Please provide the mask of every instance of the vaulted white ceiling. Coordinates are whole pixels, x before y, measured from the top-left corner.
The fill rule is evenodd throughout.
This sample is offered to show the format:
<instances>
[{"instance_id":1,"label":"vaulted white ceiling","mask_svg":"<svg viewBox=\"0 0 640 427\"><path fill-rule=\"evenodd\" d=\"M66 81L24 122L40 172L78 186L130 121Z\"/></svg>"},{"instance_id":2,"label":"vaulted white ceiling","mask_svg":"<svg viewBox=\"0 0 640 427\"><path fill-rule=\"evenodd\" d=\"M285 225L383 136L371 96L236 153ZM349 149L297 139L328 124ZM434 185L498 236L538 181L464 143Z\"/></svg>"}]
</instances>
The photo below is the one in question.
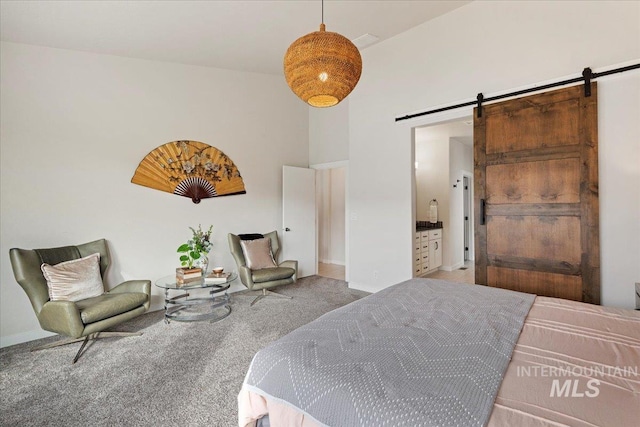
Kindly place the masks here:
<instances>
[{"instance_id":1,"label":"vaulted white ceiling","mask_svg":"<svg viewBox=\"0 0 640 427\"><path fill-rule=\"evenodd\" d=\"M32 1L0 1L0 39L6 41L114 55L263 73L282 74L282 59L287 48L295 39L318 29L322 14L321 0L190 1L186 0L162 1ZM328 31L335 31L353 40L367 33L375 35L382 41L461 6L470 1L364 1L328 0L324 4L324 21Z\"/></svg>"}]
</instances>

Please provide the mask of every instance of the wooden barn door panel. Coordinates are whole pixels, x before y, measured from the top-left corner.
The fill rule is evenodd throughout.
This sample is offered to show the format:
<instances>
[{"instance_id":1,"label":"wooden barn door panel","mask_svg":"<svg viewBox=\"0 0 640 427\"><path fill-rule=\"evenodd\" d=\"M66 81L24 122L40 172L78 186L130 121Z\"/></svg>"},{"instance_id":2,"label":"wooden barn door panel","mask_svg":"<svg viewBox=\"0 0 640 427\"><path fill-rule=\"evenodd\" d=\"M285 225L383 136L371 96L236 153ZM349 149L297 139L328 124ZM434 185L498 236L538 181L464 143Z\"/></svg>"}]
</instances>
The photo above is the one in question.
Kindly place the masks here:
<instances>
[{"instance_id":1,"label":"wooden barn door panel","mask_svg":"<svg viewBox=\"0 0 640 427\"><path fill-rule=\"evenodd\" d=\"M568 265L577 266L581 263L580 230L580 222L576 217L548 216L512 215L508 216L490 216L487 225L487 253L496 256L523 258L528 258L534 260L559 260Z\"/></svg>"},{"instance_id":2,"label":"wooden barn door panel","mask_svg":"<svg viewBox=\"0 0 640 427\"><path fill-rule=\"evenodd\" d=\"M474 123L476 257L476 283L550 296L595 303L600 303L597 156L597 85L593 82L591 97L584 97L583 85L485 106L479 118L476 109Z\"/></svg>"},{"instance_id":3,"label":"wooden barn door panel","mask_svg":"<svg viewBox=\"0 0 640 427\"><path fill-rule=\"evenodd\" d=\"M493 115L487 117L486 127L487 131L487 143L486 152L489 154L540 148L573 145L579 144L578 122L576 119L579 115L579 101L575 99L547 103L534 100L529 104L520 109L505 106L494 108ZM497 106L494 104L486 108Z\"/></svg>"},{"instance_id":4,"label":"wooden barn door panel","mask_svg":"<svg viewBox=\"0 0 640 427\"><path fill-rule=\"evenodd\" d=\"M561 274L537 271L529 271L507 268L503 268L490 266L487 268L488 286L506 288L522 292L533 293L540 295L552 295L556 297L580 301L582 297L582 282L579 276ZM508 287L503 284L510 284Z\"/></svg>"},{"instance_id":5,"label":"wooden barn door panel","mask_svg":"<svg viewBox=\"0 0 640 427\"><path fill-rule=\"evenodd\" d=\"M578 158L553 160L491 165L487 166L486 171L487 175L486 180L488 192L485 199L491 199L493 205L515 203L521 204L526 203L580 203L580 166Z\"/></svg>"}]
</instances>

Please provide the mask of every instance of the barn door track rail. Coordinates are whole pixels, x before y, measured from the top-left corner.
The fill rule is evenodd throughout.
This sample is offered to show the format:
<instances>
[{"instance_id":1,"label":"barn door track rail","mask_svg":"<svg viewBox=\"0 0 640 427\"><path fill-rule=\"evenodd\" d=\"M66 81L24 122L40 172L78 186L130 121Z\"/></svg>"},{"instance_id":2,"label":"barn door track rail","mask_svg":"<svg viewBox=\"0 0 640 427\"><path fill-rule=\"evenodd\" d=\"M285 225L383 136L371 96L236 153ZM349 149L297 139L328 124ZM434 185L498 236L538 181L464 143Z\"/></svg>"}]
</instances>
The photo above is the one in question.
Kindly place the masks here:
<instances>
[{"instance_id":1,"label":"barn door track rail","mask_svg":"<svg viewBox=\"0 0 640 427\"><path fill-rule=\"evenodd\" d=\"M512 97L575 83L580 82L584 82L584 91L585 97L591 96L591 81L601 77L633 70L640 69L640 63L630 65L601 72L593 72L590 67L584 68L581 76L530 88L512 92L485 98L482 93L478 93L476 100L461 103L448 106L395 118L396 123L397 122L427 115L470 106L478 106L477 112L479 118L482 116L482 107L484 103L490 102Z\"/></svg>"}]
</instances>

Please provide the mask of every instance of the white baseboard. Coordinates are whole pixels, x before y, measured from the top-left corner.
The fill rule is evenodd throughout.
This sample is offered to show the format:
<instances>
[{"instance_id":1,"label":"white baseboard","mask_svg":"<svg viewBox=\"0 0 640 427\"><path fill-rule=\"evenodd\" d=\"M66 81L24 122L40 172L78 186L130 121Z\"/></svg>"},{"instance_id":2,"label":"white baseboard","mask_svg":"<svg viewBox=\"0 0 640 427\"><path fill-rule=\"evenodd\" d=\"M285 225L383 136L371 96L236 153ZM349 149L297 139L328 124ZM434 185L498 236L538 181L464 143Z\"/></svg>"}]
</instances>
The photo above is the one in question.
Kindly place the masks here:
<instances>
[{"instance_id":1,"label":"white baseboard","mask_svg":"<svg viewBox=\"0 0 640 427\"><path fill-rule=\"evenodd\" d=\"M344 266L345 264L345 262L344 261L332 260L326 260L322 259L318 261L321 263L328 264L332 264Z\"/></svg>"},{"instance_id":2,"label":"white baseboard","mask_svg":"<svg viewBox=\"0 0 640 427\"><path fill-rule=\"evenodd\" d=\"M0 348L2 348L27 342L56 335L58 334L47 331L40 329L17 334L4 337L0 337Z\"/></svg>"},{"instance_id":3,"label":"white baseboard","mask_svg":"<svg viewBox=\"0 0 640 427\"><path fill-rule=\"evenodd\" d=\"M348 284L348 288L351 289L362 291L370 292L371 291L365 288L367 287L360 284L352 282L349 282Z\"/></svg>"},{"instance_id":4,"label":"white baseboard","mask_svg":"<svg viewBox=\"0 0 640 427\"><path fill-rule=\"evenodd\" d=\"M464 266L464 262L460 262L450 266L444 266L444 265L439 267L439 270L447 271L450 272L458 269Z\"/></svg>"},{"instance_id":5,"label":"white baseboard","mask_svg":"<svg viewBox=\"0 0 640 427\"><path fill-rule=\"evenodd\" d=\"M230 287L228 291L228 293L233 293L241 291L246 291L248 288L242 284L240 280L236 280L238 281L233 282Z\"/></svg>"}]
</instances>

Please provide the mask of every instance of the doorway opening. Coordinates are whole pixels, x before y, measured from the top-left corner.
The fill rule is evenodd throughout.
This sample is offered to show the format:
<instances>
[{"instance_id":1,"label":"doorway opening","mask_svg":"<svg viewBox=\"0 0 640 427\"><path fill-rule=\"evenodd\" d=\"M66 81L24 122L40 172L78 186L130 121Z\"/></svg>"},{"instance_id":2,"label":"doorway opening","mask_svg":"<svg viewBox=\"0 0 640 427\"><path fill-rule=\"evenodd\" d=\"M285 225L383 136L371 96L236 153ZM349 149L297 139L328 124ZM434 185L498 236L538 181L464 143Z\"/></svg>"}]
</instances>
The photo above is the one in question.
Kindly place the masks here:
<instances>
[{"instance_id":1,"label":"doorway opening","mask_svg":"<svg viewBox=\"0 0 640 427\"><path fill-rule=\"evenodd\" d=\"M318 263L317 267L318 275L339 280L346 280L347 253L346 248L347 225L346 218L346 188L347 166L339 166L331 164L323 168L317 168L316 175L317 232L317 240L318 244L317 253Z\"/></svg>"},{"instance_id":2,"label":"doorway opening","mask_svg":"<svg viewBox=\"0 0 640 427\"><path fill-rule=\"evenodd\" d=\"M473 188L473 124L471 117L420 127L414 127L413 134L415 170L414 179L414 213L416 229L429 222L429 202L436 198L438 202L438 222L442 222L442 263L438 258L435 266L430 259L426 260L414 252L413 256L414 264L420 261L421 265L414 265L415 276L427 276L431 277L435 274L445 274L461 269L473 269ZM429 267L424 267L425 261Z\"/></svg>"}]
</instances>

